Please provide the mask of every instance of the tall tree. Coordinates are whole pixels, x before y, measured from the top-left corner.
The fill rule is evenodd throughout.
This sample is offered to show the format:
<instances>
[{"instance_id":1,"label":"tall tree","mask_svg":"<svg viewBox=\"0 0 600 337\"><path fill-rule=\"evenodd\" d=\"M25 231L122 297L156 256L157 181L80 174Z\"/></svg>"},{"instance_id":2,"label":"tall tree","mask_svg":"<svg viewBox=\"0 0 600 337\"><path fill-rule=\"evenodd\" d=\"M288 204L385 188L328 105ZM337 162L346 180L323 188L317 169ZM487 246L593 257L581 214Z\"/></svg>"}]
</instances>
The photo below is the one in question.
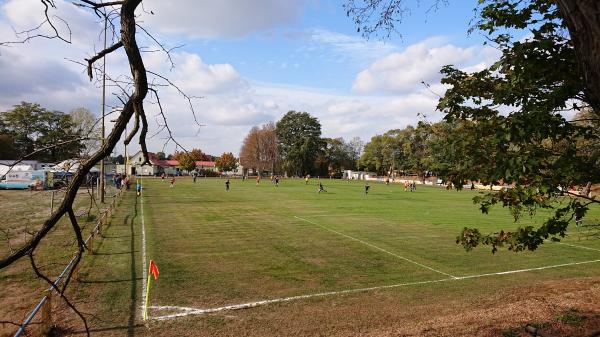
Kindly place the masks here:
<instances>
[{"instance_id":1,"label":"tall tree","mask_svg":"<svg viewBox=\"0 0 600 337\"><path fill-rule=\"evenodd\" d=\"M321 148L321 126L317 118L313 117L307 112L288 111L276 125L276 132L279 144L279 149L282 157L284 170L289 173L302 176L313 172L315 160Z\"/></svg>"},{"instance_id":2,"label":"tall tree","mask_svg":"<svg viewBox=\"0 0 600 337\"><path fill-rule=\"evenodd\" d=\"M278 172L280 161L280 156L278 146L278 138L276 132L276 127L274 122L268 122L261 127L259 134L259 149L260 159L263 164L261 166L266 168L270 170L271 174Z\"/></svg>"},{"instance_id":3,"label":"tall tree","mask_svg":"<svg viewBox=\"0 0 600 337\"><path fill-rule=\"evenodd\" d=\"M383 175L393 168L393 162L395 158L395 154L397 153L397 147L393 146L393 139L390 135L391 130L385 134L373 136L369 142L365 145L361 156L357 164L359 169L374 172L378 174Z\"/></svg>"},{"instance_id":4,"label":"tall tree","mask_svg":"<svg viewBox=\"0 0 600 337\"><path fill-rule=\"evenodd\" d=\"M324 148L321 156L323 158L321 166L323 167L321 171L325 174L332 176L341 176L343 170L356 168L356 149L349 143L340 137L341 138L324 138L323 140Z\"/></svg>"},{"instance_id":5,"label":"tall tree","mask_svg":"<svg viewBox=\"0 0 600 337\"><path fill-rule=\"evenodd\" d=\"M0 160L13 160L17 158L17 152L14 146L14 142L13 137L9 134L4 133L0 133Z\"/></svg>"},{"instance_id":6,"label":"tall tree","mask_svg":"<svg viewBox=\"0 0 600 337\"><path fill-rule=\"evenodd\" d=\"M263 168L261 160L260 149L261 142L260 141L260 130L257 126L253 126L244 139L240 151L240 162L245 168L249 168L254 170L261 174Z\"/></svg>"},{"instance_id":7,"label":"tall tree","mask_svg":"<svg viewBox=\"0 0 600 337\"><path fill-rule=\"evenodd\" d=\"M189 151L190 156L196 161L207 161L208 159L207 155L203 153L200 149L194 148L193 149Z\"/></svg>"},{"instance_id":8,"label":"tall tree","mask_svg":"<svg viewBox=\"0 0 600 337\"><path fill-rule=\"evenodd\" d=\"M188 152L181 152L178 158L180 168L189 172L190 171L194 170L196 167L196 161L194 157Z\"/></svg>"},{"instance_id":9,"label":"tall tree","mask_svg":"<svg viewBox=\"0 0 600 337\"><path fill-rule=\"evenodd\" d=\"M102 134L101 125L94 114L86 108L81 107L72 110L69 115L74 126L75 133L82 135L89 135L88 139L82 141L82 146L83 146L81 155L86 156L92 153L98 149L102 142Z\"/></svg>"},{"instance_id":10,"label":"tall tree","mask_svg":"<svg viewBox=\"0 0 600 337\"><path fill-rule=\"evenodd\" d=\"M70 115L56 111L49 111L38 104L24 102L14 106L10 111L0 112L0 118L4 127L4 134L9 135L13 142L13 147L18 158L29 154L30 159L53 162L79 157L84 146L83 138L94 137L83 130L79 129Z\"/></svg>"},{"instance_id":11,"label":"tall tree","mask_svg":"<svg viewBox=\"0 0 600 337\"><path fill-rule=\"evenodd\" d=\"M360 137L353 137L348 143L349 148L350 147L351 151L351 155L352 159L355 164L355 168L364 148L364 143Z\"/></svg>"},{"instance_id":12,"label":"tall tree","mask_svg":"<svg viewBox=\"0 0 600 337\"><path fill-rule=\"evenodd\" d=\"M236 169L238 165L238 161L235 157L231 152L226 152L228 153L223 153L216 161L216 167L220 169L221 171L225 172L232 171Z\"/></svg>"},{"instance_id":13,"label":"tall tree","mask_svg":"<svg viewBox=\"0 0 600 337\"><path fill-rule=\"evenodd\" d=\"M133 116L134 128L126 135L125 144L129 144L135 135L139 135L139 142L144 158L143 164L150 163L146 143L148 128L147 116L143 104L150 89L157 96L158 87L149 88L147 74L136 38L137 20L139 15L136 11L142 0L129 0L102 2L82 0L73 2L83 10L77 12L88 11L106 19L115 39L114 44L86 59L87 71L90 80L100 71L94 66L97 61L121 49L125 52L131 74L123 77L129 79L130 83L121 83L117 85L124 90L116 94L123 103L112 129L107 135L105 143L90 156L82 161L65 190L62 200L48 217L25 242L21 242L8 253L0 258L0 269L5 268L28 255L33 269L39 277L49 281L35 266L38 245L47 236L60 220L67 216L73 231L78 250L70 269L64 276L59 293L66 303L84 322L87 335L89 336L87 321L83 315L66 297L65 292L80 261L86 246L81 228L75 215L73 204L80 188L93 166L111 154ZM70 43L71 36L69 28L67 34L62 34L63 29L56 29L63 26L67 22L53 14L60 2L49 0L41 0L41 10L44 14L45 20L27 32L26 36L18 41L0 41L0 47L16 43L30 42L38 37ZM23 148L31 147L30 139L21 139L14 140L23 144ZM53 148L62 144L56 144L57 135L48 133ZM61 118L56 118L60 122L71 122ZM21 125L25 130L29 127ZM40 107L34 107L37 111Z\"/></svg>"},{"instance_id":14,"label":"tall tree","mask_svg":"<svg viewBox=\"0 0 600 337\"><path fill-rule=\"evenodd\" d=\"M251 129L243 142L240 152L240 162L244 167L253 169L260 173L265 170L268 170L272 173L276 172L279 167L280 158L279 153L277 136L275 130L275 125L272 121L265 124L260 128L256 126Z\"/></svg>"}]
</instances>

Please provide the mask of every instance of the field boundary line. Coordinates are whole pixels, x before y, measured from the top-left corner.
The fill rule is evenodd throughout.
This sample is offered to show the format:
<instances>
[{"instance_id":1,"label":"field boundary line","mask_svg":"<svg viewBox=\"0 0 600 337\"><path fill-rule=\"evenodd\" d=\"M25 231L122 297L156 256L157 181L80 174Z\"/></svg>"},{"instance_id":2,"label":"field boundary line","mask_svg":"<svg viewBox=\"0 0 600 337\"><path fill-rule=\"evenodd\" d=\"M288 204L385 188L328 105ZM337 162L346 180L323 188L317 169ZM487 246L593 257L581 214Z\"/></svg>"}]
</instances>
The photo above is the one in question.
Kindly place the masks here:
<instances>
[{"instance_id":1,"label":"field boundary line","mask_svg":"<svg viewBox=\"0 0 600 337\"><path fill-rule=\"evenodd\" d=\"M590 260L577 262L573 262L553 265L538 267L529 268L513 270L506 271L500 272L479 274L463 276L457 277L456 280L461 280L477 278L491 276L506 275L534 271L549 269L564 267L570 266L587 264L596 263L600 262L600 258L595 260Z\"/></svg>"},{"instance_id":2,"label":"field boundary line","mask_svg":"<svg viewBox=\"0 0 600 337\"><path fill-rule=\"evenodd\" d=\"M306 299L361 292L415 285L426 284L447 281L453 279L447 278L442 279L412 282L381 286L334 291L301 295L251 302L206 309L201 309L188 307L170 306L150 306L151 309L166 310L179 310L183 312L161 316L152 317L153 320L164 320L193 315L200 315L224 311L246 309L265 305L292 301Z\"/></svg>"},{"instance_id":3,"label":"field boundary line","mask_svg":"<svg viewBox=\"0 0 600 337\"><path fill-rule=\"evenodd\" d=\"M453 281L459 281L494 276L500 276L541 270L595 263L600 262L600 258L596 260L592 260L551 265L539 267L520 269L492 273L488 273L441 279L393 284L389 285L325 292L264 300L244 303L206 309L202 309L189 307L171 306L149 306L150 309L159 310L179 310L179 313L158 316L148 318L159 321L189 316L194 316L225 311L247 309L265 305L321 297L331 296L387 289L409 286L439 283Z\"/></svg>"},{"instance_id":4,"label":"field boundary line","mask_svg":"<svg viewBox=\"0 0 600 337\"><path fill-rule=\"evenodd\" d=\"M141 312L142 318L144 314L144 304L146 300L146 284L145 280L147 279L146 260L146 236L145 229L144 206L144 202L143 191L140 195L141 223L142 251L142 287L141 308L142 306ZM143 190L143 186L142 189Z\"/></svg>"},{"instance_id":5,"label":"field boundary line","mask_svg":"<svg viewBox=\"0 0 600 337\"><path fill-rule=\"evenodd\" d=\"M600 249L589 247L588 247L577 245L567 243L559 242L554 242L561 245L563 245L568 246L576 248L589 250L596 251L600 252Z\"/></svg>"},{"instance_id":6,"label":"field boundary line","mask_svg":"<svg viewBox=\"0 0 600 337\"><path fill-rule=\"evenodd\" d=\"M293 216L297 219L307 222L331 232L345 237L363 244L378 250L395 257L406 261L421 267L437 273L442 274L451 278L456 278L456 276L449 274L426 265L420 263L400 255L391 252L384 249L362 240L340 232L334 230L327 227L306 219L302 218L303 217Z\"/></svg>"}]
</instances>

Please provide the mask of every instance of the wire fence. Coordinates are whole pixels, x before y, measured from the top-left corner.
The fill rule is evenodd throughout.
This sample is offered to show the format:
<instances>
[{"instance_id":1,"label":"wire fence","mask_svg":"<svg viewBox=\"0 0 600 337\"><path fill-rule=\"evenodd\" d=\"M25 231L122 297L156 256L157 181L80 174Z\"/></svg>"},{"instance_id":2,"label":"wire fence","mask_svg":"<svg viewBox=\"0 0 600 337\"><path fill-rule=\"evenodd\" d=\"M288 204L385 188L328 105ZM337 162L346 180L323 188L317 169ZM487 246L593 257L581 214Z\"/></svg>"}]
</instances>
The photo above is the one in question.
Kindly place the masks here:
<instances>
[{"instance_id":1,"label":"wire fence","mask_svg":"<svg viewBox=\"0 0 600 337\"><path fill-rule=\"evenodd\" d=\"M56 279L51 287L46 290L45 294L35 307L25 319L13 337L18 337L23 334L28 326L40 311L42 311L42 325L41 330L47 332L50 330L52 323L52 296L54 292L62 282L64 277L71 269L77 259L78 255L75 255ZM96 235L101 235L103 226L107 224L110 218L113 214L121 197L124 192L121 190L117 190L110 204L98 219L96 224L85 241L85 245L88 253L93 254L93 240Z\"/></svg>"}]
</instances>

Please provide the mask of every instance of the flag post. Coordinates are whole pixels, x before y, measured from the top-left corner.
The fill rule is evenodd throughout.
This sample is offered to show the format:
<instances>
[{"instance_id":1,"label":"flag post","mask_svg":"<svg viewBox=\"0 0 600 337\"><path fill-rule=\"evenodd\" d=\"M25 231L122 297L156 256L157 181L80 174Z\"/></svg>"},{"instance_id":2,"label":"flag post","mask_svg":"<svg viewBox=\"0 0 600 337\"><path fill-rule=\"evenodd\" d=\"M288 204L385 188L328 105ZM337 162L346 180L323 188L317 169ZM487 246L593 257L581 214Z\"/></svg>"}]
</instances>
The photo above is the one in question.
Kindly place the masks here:
<instances>
[{"instance_id":1,"label":"flag post","mask_svg":"<svg viewBox=\"0 0 600 337\"><path fill-rule=\"evenodd\" d=\"M149 292L151 275L149 274L148 273L146 292L145 296L145 300L144 311L143 320L147 320L147 315L149 296Z\"/></svg>"},{"instance_id":2,"label":"flag post","mask_svg":"<svg viewBox=\"0 0 600 337\"><path fill-rule=\"evenodd\" d=\"M157 280L159 273L158 267L157 266L153 260L150 260L148 277L147 280L147 284L145 298L143 320L147 320L147 315L149 298L150 284L151 276L154 276L155 280Z\"/></svg>"}]
</instances>

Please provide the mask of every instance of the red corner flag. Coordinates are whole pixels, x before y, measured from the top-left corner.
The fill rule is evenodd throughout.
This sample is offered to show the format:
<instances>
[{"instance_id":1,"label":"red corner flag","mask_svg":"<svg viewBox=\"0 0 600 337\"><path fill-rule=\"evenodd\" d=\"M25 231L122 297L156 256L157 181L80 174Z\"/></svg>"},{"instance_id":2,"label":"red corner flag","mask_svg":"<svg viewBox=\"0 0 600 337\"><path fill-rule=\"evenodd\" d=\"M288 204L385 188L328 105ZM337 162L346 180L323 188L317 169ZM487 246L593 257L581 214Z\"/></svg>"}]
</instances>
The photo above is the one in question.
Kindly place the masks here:
<instances>
[{"instance_id":1,"label":"red corner flag","mask_svg":"<svg viewBox=\"0 0 600 337\"><path fill-rule=\"evenodd\" d=\"M157 280L159 273L158 267L157 266L153 260L150 260L149 269L149 273L154 276L155 280Z\"/></svg>"}]
</instances>

